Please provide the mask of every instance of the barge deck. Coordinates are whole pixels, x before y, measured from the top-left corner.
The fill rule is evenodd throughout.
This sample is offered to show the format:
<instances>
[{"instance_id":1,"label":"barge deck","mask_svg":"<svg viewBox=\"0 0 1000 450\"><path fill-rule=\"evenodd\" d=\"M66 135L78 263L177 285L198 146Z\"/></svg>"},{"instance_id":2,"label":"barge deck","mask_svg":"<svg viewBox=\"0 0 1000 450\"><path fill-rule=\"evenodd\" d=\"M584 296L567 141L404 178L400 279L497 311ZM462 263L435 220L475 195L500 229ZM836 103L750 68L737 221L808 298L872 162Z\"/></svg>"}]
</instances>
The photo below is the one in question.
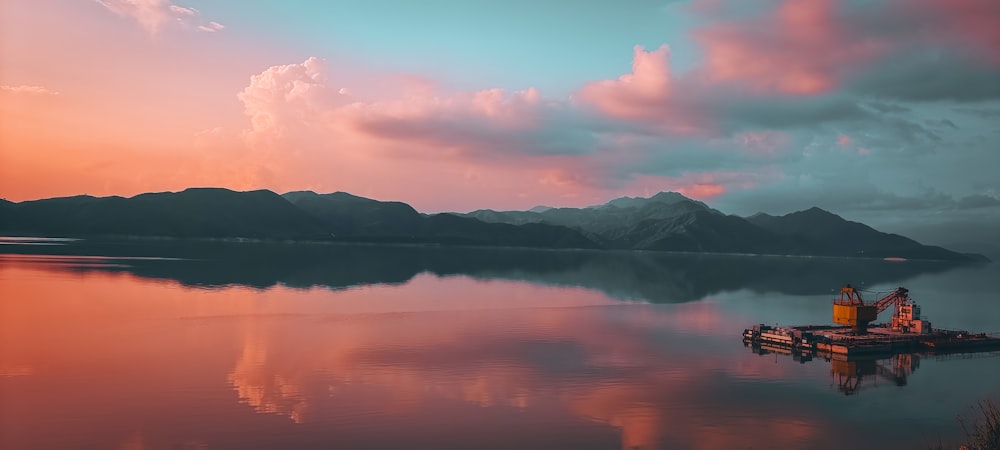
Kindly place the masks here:
<instances>
[{"instance_id":1,"label":"barge deck","mask_svg":"<svg viewBox=\"0 0 1000 450\"><path fill-rule=\"evenodd\" d=\"M887 324L874 324L869 326L864 334L858 334L850 326L836 326L810 325L783 327L760 324L744 330L743 339L745 343L758 346L764 345L788 349L802 353L849 355L876 355L923 351L932 353L962 351L986 351L1000 349L1000 334L990 333L970 333L966 331L933 329L925 333L916 333L896 331Z\"/></svg>"},{"instance_id":2,"label":"barge deck","mask_svg":"<svg viewBox=\"0 0 1000 450\"><path fill-rule=\"evenodd\" d=\"M808 325L784 327L760 324L744 330L743 339L746 345L785 348L797 353L847 355L880 355L910 352L941 353L1000 350L1000 333L971 333L967 331L939 329L932 328L931 323L921 316L919 306L909 297L907 289L900 287L878 300L866 303L859 289L847 285L841 288L840 298L833 300L833 320L837 325ZM872 324L879 314L890 307L895 307L891 322L886 324Z\"/></svg>"}]
</instances>

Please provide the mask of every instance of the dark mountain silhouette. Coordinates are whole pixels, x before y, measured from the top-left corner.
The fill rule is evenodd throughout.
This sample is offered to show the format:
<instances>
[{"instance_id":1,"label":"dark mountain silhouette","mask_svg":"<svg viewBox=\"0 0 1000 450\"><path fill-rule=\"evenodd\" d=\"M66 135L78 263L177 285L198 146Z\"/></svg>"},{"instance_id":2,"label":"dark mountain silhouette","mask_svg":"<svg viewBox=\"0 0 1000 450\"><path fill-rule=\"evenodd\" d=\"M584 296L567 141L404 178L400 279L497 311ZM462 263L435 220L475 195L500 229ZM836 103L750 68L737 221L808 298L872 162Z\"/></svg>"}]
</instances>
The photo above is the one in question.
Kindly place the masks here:
<instances>
[{"instance_id":1,"label":"dark mountain silhouette","mask_svg":"<svg viewBox=\"0 0 1000 450\"><path fill-rule=\"evenodd\" d=\"M382 202L341 192L326 194L320 194L310 191L297 191L284 194L281 196L301 209L324 222L332 234L340 236L411 236L422 227L423 217L409 205L401 202Z\"/></svg>"},{"instance_id":2,"label":"dark mountain silhouette","mask_svg":"<svg viewBox=\"0 0 1000 450\"><path fill-rule=\"evenodd\" d=\"M704 210L686 212L667 219L645 219L626 231L616 242L627 248L694 252L771 254L782 253L782 247L775 245L779 241L774 236L736 216L728 216Z\"/></svg>"},{"instance_id":3,"label":"dark mountain silhouette","mask_svg":"<svg viewBox=\"0 0 1000 450\"><path fill-rule=\"evenodd\" d=\"M700 212L723 215L717 211L710 209L703 203L694 201L676 193L662 192L650 198L621 197L602 205L585 208L551 208L538 211L508 211L478 210L466 215L483 221L514 224L541 223L562 226L577 229L592 239L608 247L628 249L660 249L701 251L700 245L691 243L689 239L678 237L676 247L668 244L674 236L663 235L671 230L684 233L693 213ZM719 247L710 243L704 251L720 251L706 249Z\"/></svg>"},{"instance_id":4,"label":"dark mountain silhouette","mask_svg":"<svg viewBox=\"0 0 1000 450\"><path fill-rule=\"evenodd\" d=\"M911 239L899 235L880 232L864 224L847 220L819 208L814 207L807 210L795 212L782 216L775 216L759 213L746 219L750 222L785 239L792 247L789 252L799 254L817 254L837 256L900 257L916 259L955 259L955 252L938 247L923 245Z\"/></svg>"},{"instance_id":5,"label":"dark mountain silhouette","mask_svg":"<svg viewBox=\"0 0 1000 450\"><path fill-rule=\"evenodd\" d=\"M485 222L450 214L422 215L410 206L401 202L383 202L339 192L328 194L317 194L307 190L283 194L285 199L325 223L332 237L338 240L359 240L371 242L420 242L461 245L520 246L529 247L568 248L597 248L597 244L576 231L562 227L534 223L522 226Z\"/></svg>"},{"instance_id":6,"label":"dark mountain silhouette","mask_svg":"<svg viewBox=\"0 0 1000 450\"><path fill-rule=\"evenodd\" d=\"M598 248L597 244L573 229L543 224L525 226L491 223L445 214L423 216L405 203L377 201L340 192L322 195L311 192L293 192L280 196L268 190L242 192L213 188L192 188L181 192L141 194L131 198L78 196L13 203L0 206L0 233L10 234L75 236L128 236L202 238L233 238L341 241L388 243L422 243L560 248Z\"/></svg>"},{"instance_id":7,"label":"dark mountain silhouette","mask_svg":"<svg viewBox=\"0 0 1000 450\"><path fill-rule=\"evenodd\" d=\"M193 188L175 193L148 193L129 198L80 196L21 202L5 208L0 220L0 229L9 234L85 235L120 235L219 238L233 237L286 239L323 237L324 233L323 223L311 216L271 191L263 190L239 192L216 188Z\"/></svg>"},{"instance_id":8,"label":"dark mountain silhouette","mask_svg":"<svg viewBox=\"0 0 1000 450\"><path fill-rule=\"evenodd\" d=\"M863 224L847 221L836 215L816 208L779 217L759 214L749 218L727 215L677 193L662 192L649 198L622 197L601 205L584 208L556 208L538 211L505 211L479 210L467 215L484 221L515 224L544 223L574 228L608 248L694 252L804 255L959 260L978 259L977 255L964 255L938 247L925 246L901 236L879 232Z\"/></svg>"},{"instance_id":9,"label":"dark mountain silhouette","mask_svg":"<svg viewBox=\"0 0 1000 450\"><path fill-rule=\"evenodd\" d=\"M477 244L490 245L563 248L599 248L599 245L579 232L569 228L538 223L515 225L499 223L489 223L448 213L431 215L426 218L422 232L423 236L433 237L436 242L455 244Z\"/></svg>"},{"instance_id":10,"label":"dark mountain silhouette","mask_svg":"<svg viewBox=\"0 0 1000 450\"><path fill-rule=\"evenodd\" d=\"M198 238L238 238L383 243L417 243L554 248L592 248L718 253L802 255L954 260L974 260L977 255L964 255L938 247L925 246L902 236L884 233L817 208L781 216L758 214L749 218L727 215L675 192L662 192L649 198L622 197L601 205L584 208L535 208L531 211L503 211L481 210L466 214L421 214L405 203L378 201L341 192L322 194L306 191L289 192L282 196L266 190L239 192L216 188L195 188L176 193L149 193L130 198L78 196L12 203L0 201L0 233L11 235L88 236L132 236Z\"/></svg>"}]
</instances>

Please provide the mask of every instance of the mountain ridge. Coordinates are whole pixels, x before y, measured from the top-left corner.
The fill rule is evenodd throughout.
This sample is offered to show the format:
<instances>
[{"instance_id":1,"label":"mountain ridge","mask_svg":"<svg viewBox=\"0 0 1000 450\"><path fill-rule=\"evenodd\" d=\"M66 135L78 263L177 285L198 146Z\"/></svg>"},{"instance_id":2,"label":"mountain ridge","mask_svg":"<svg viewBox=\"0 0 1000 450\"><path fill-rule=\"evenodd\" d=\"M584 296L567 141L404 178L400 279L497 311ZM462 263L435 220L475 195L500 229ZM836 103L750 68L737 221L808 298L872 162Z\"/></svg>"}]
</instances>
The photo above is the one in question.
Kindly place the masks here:
<instances>
[{"instance_id":1,"label":"mountain ridge","mask_svg":"<svg viewBox=\"0 0 1000 450\"><path fill-rule=\"evenodd\" d=\"M404 202L375 200L343 192L321 194L310 191L292 191L280 195L268 190L234 191L223 188L191 188L178 192L143 193L132 197L96 197L84 195L18 202L0 201L0 233L11 234L85 236L131 236L196 238L234 238L525 247L642 250L686 252L957 260L986 260L983 256L958 253L939 247L925 245L903 236L881 232L864 224L848 220L816 207L779 216L761 213L746 217L726 214L676 192L661 192L649 197L620 197L599 205L581 208L536 207L526 211L497 211L485 209L464 214L454 213L423 214Z\"/></svg>"}]
</instances>

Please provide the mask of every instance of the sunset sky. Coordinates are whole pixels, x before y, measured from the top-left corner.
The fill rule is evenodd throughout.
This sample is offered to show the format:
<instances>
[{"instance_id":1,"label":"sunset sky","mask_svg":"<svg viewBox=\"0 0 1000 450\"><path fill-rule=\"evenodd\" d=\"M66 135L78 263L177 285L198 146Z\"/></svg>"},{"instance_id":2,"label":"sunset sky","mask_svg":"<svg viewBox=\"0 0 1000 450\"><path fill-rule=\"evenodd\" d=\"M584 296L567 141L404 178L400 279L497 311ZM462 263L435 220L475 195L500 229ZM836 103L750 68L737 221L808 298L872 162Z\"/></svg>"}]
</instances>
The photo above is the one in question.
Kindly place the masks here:
<instances>
[{"instance_id":1,"label":"sunset sky","mask_svg":"<svg viewBox=\"0 0 1000 450\"><path fill-rule=\"evenodd\" d=\"M206 186L248 189L343 191L377 199L405 201L424 212L593 205L624 195L646 196L665 190L677 191L732 214L783 213L815 206L904 231L907 224L996 224L1000 215L1000 4L995 0L850 0L532 1L370 0L362 2L155 0L0 0L0 197L15 201L76 194L123 195Z\"/></svg>"}]
</instances>

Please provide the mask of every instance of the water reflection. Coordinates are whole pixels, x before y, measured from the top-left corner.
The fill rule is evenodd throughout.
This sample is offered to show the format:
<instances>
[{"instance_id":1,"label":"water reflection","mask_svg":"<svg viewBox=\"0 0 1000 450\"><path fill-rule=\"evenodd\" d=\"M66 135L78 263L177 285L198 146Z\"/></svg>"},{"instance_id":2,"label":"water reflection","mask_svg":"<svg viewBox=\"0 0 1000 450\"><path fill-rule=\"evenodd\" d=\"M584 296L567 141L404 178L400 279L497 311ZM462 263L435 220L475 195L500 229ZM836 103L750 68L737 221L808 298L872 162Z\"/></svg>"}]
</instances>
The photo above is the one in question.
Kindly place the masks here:
<instances>
[{"instance_id":1,"label":"water reflection","mask_svg":"<svg viewBox=\"0 0 1000 450\"><path fill-rule=\"evenodd\" d=\"M888 386L901 387L906 386L908 378L919 366L920 359L928 356L917 353L906 353L878 356L851 356L832 354L825 357L806 353L801 353L787 348L762 344L745 344L753 353L762 356L770 355L786 357L803 364L811 362L817 364L828 363L832 382L840 392L846 395L856 394L866 389Z\"/></svg>"},{"instance_id":2,"label":"water reflection","mask_svg":"<svg viewBox=\"0 0 1000 450\"><path fill-rule=\"evenodd\" d=\"M70 238L33 237L0 236L0 245L16 245L20 246L33 245L61 245L81 240L80 239Z\"/></svg>"},{"instance_id":3,"label":"water reflection","mask_svg":"<svg viewBox=\"0 0 1000 450\"><path fill-rule=\"evenodd\" d=\"M17 247L4 249L9 253L61 252L65 254L102 255L111 259L102 267L78 266L77 270L119 270L149 278L175 280L186 286L217 287L240 285L263 289L279 285L304 289L315 287L342 289L375 284L403 285L424 272L440 276L462 275L482 279L518 280L553 286L574 286L597 290L617 299L632 299L658 303L672 303L698 300L723 292L743 289L797 295L822 294L848 281L861 285L897 283L920 274L945 272L959 266L955 263L916 261L893 262L861 259L688 255L653 252L564 251L492 248L459 248L412 246L247 243L239 244L209 241L79 241L56 248Z\"/></svg>"},{"instance_id":4,"label":"water reflection","mask_svg":"<svg viewBox=\"0 0 1000 450\"><path fill-rule=\"evenodd\" d=\"M291 256L254 250L241 258L184 260L121 260L117 255L152 256L129 247L107 260L0 257L0 395L0 448L572 448L576 449L691 448L851 448L920 447L922 437L892 426L901 422L947 438L952 412L975 402L991 382L966 378L961 390L943 383L931 360L908 384L925 395L893 397L884 402L844 404L844 397L825 388L830 375L827 365L761 358L739 347L737 336L749 321L730 305L746 303L747 296L718 302L709 293L741 288L736 263L659 255L598 255L552 252L498 254L468 249L479 258L445 249L410 248L395 262L386 254L367 262L363 259L382 250L329 247L297 264ZM621 285L664 302L701 301L667 304L619 301ZM951 367L974 374L996 374L996 361ZM771 275L765 286L794 291L799 284ZM624 283L603 272L625 274L622 267L648 268ZM652 289L654 275L664 278L666 291ZM879 418L858 424L851 411ZM721 280L714 284L698 270L713 271ZM194 251L174 252L163 256L192 258ZM893 267L880 277L904 276ZM883 403L893 404L892 414L878 410ZM379 259L387 262L385 274L376 269ZM808 269L784 268L808 277ZM405 282L385 282L403 273ZM276 274L266 277L268 260ZM796 300L775 294L776 302Z\"/></svg>"},{"instance_id":5,"label":"water reflection","mask_svg":"<svg viewBox=\"0 0 1000 450\"><path fill-rule=\"evenodd\" d=\"M664 324L683 320L683 309L660 314L655 308L634 305L591 308L554 308L492 311L487 319L476 311L440 311L311 320L260 319L247 326L246 342L228 377L242 400L257 412L280 415L300 424L336 424L368 431L377 426L396 427L418 415L456 418L456 414L491 417L491 433L516 428L511 412L532 415L541 424L578 420L584 421L571 426L565 443L575 448L588 444L570 436L581 430L619 430L618 444L596 448L731 448L748 439L766 440L767 433L799 430L792 440L772 448L797 448L803 439L822 432L824 425L805 414L776 409L767 414L739 415L741 405L730 404L726 356L710 350L719 342L698 342L672 331ZM366 420L344 424L341 420L356 414ZM437 425L437 433L460 432ZM475 413L462 404L482 408Z\"/></svg>"}]
</instances>

